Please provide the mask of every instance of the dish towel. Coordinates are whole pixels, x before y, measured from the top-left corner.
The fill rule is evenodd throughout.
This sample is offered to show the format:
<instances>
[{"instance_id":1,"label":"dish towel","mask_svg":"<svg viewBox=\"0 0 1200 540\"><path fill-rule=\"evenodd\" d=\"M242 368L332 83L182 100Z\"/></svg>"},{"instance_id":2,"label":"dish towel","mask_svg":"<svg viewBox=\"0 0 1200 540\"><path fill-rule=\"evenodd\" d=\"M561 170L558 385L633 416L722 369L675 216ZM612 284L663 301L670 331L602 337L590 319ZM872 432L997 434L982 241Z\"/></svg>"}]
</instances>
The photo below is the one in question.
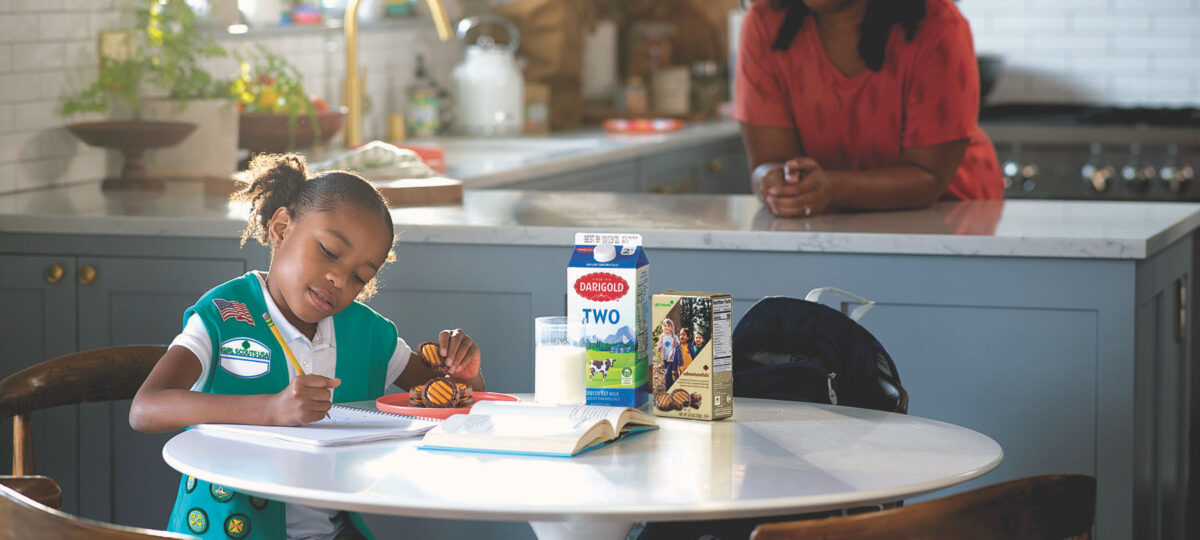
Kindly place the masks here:
<instances>
[{"instance_id":1,"label":"dish towel","mask_svg":"<svg viewBox=\"0 0 1200 540\"><path fill-rule=\"evenodd\" d=\"M422 161L416 153L379 140L373 140L354 150L328 160L310 164L311 169L320 171L331 170L344 170L356 172L368 180L381 181L403 179L422 179L439 175Z\"/></svg>"}]
</instances>

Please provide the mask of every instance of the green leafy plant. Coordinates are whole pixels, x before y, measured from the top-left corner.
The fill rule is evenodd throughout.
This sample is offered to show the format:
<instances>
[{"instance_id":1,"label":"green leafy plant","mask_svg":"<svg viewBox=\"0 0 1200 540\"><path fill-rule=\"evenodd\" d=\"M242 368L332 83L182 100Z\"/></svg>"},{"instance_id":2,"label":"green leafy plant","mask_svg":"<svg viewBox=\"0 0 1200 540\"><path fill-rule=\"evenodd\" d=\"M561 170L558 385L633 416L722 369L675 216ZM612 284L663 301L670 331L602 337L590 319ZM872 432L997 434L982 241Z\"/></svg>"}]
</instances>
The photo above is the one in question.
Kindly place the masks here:
<instances>
[{"instance_id":1,"label":"green leafy plant","mask_svg":"<svg viewBox=\"0 0 1200 540\"><path fill-rule=\"evenodd\" d=\"M299 116L308 115L314 134L314 140L320 140L321 132L317 115L328 111L328 105L320 98L311 99L302 86L300 71L284 58L259 43L254 49L233 51L240 64L240 76L232 82L231 90L239 105L239 111L245 113L287 114L288 118L289 136L288 148L294 148L295 134Z\"/></svg>"},{"instance_id":2,"label":"green leafy plant","mask_svg":"<svg viewBox=\"0 0 1200 540\"><path fill-rule=\"evenodd\" d=\"M169 98L182 100L230 97L230 81L215 78L199 64L203 59L228 56L226 50L216 43L208 29L198 23L195 13L185 0L137 0L134 10L136 23L135 50L129 58L119 61L105 60L96 79L77 94L65 100L61 110L63 115L82 113L107 113L117 98L137 109L143 82L166 91Z\"/></svg>"}]
</instances>

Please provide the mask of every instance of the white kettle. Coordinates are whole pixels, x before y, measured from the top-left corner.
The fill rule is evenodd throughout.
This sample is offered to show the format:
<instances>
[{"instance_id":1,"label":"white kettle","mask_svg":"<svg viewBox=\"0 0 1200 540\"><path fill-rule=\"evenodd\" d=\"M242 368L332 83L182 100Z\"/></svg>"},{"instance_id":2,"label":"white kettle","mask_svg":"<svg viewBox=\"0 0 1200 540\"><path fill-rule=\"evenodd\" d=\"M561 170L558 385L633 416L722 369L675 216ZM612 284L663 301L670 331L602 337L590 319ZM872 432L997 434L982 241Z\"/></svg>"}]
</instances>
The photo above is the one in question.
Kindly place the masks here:
<instances>
[{"instance_id":1,"label":"white kettle","mask_svg":"<svg viewBox=\"0 0 1200 540\"><path fill-rule=\"evenodd\" d=\"M515 58L519 42L518 30L514 24L503 18L492 15L482 15L463 19L458 23L456 36L464 42L468 32L474 27L486 23L499 25L509 33L509 43L500 46L491 35L480 34L474 44L468 44L463 58L454 68L452 74L455 107L454 120L455 131L469 135L520 135L523 124L524 89L523 78Z\"/></svg>"}]
</instances>

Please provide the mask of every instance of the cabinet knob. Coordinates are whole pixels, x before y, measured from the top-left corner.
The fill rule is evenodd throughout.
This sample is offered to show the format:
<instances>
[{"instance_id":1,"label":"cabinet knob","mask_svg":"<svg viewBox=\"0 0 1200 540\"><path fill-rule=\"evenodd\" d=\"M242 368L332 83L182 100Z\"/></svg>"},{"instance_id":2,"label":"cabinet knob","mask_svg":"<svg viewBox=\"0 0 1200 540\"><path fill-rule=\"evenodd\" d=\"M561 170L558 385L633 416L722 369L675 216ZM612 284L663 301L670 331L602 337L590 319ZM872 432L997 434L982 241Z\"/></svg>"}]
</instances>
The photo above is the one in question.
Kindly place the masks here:
<instances>
[{"instance_id":1,"label":"cabinet knob","mask_svg":"<svg viewBox=\"0 0 1200 540\"><path fill-rule=\"evenodd\" d=\"M723 167L721 160L714 158L708 164L708 168L710 172L716 173L721 171Z\"/></svg>"},{"instance_id":2,"label":"cabinet knob","mask_svg":"<svg viewBox=\"0 0 1200 540\"><path fill-rule=\"evenodd\" d=\"M44 274L46 281L51 284L55 284L62 280L65 273L64 267L60 264L56 263L52 263L46 267Z\"/></svg>"},{"instance_id":3,"label":"cabinet knob","mask_svg":"<svg viewBox=\"0 0 1200 540\"><path fill-rule=\"evenodd\" d=\"M84 265L79 269L78 278L79 282L86 285L94 282L98 274L96 268L91 265Z\"/></svg>"}]
</instances>

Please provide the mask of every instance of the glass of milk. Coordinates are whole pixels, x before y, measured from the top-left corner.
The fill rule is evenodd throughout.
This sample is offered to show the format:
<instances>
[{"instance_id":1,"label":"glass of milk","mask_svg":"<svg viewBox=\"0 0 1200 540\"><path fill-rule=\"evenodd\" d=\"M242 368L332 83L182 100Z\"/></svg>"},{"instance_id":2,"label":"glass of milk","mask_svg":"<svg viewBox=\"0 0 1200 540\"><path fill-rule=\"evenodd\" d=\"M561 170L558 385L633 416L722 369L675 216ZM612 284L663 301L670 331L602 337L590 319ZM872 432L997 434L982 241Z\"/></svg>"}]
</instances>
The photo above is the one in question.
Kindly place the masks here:
<instances>
[{"instance_id":1,"label":"glass of milk","mask_svg":"<svg viewBox=\"0 0 1200 540\"><path fill-rule=\"evenodd\" d=\"M550 316L535 318L535 401L539 403L558 404L583 404L585 400L585 385L586 351L581 334L581 324L569 324L567 316Z\"/></svg>"}]
</instances>

